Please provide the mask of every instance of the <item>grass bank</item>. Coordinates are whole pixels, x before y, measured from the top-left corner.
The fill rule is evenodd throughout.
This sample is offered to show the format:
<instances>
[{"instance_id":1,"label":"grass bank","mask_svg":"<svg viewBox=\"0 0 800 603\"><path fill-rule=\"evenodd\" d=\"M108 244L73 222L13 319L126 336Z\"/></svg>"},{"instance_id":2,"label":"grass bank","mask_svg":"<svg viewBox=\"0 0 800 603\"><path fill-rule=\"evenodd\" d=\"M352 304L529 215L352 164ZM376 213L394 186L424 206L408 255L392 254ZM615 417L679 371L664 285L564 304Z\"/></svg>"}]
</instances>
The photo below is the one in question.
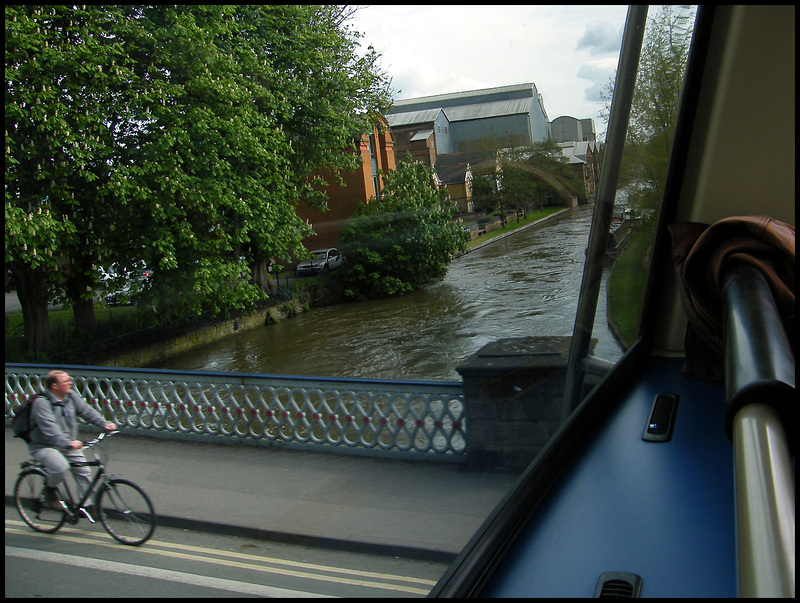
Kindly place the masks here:
<instances>
[{"instance_id":1,"label":"grass bank","mask_svg":"<svg viewBox=\"0 0 800 603\"><path fill-rule=\"evenodd\" d=\"M97 345L112 344L118 341L120 337L141 332L153 327L152 313L143 312L132 306L107 307L99 304L95 309L95 316L101 340L93 342ZM5 359L10 362L33 362L43 360L27 348L24 340L24 328L22 311L5 315ZM68 355L71 350L82 347L84 340L75 331L74 315L71 309L62 309L48 311L51 336L57 348Z\"/></svg>"},{"instance_id":2,"label":"grass bank","mask_svg":"<svg viewBox=\"0 0 800 603\"><path fill-rule=\"evenodd\" d=\"M505 228L493 230L470 241L467 245L467 250L483 244L490 240L527 226L539 220L564 210L563 206L553 206L529 212L526 217L519 220L513 219L508 221Z\"/></svg>"},{"instance_id":3,"label":"grass bank","mask_svg":"<svg viewBox=\"0 0 800 603\"><path fill-rule=\"evenodd\" d=\"M609 324L625 349L631 346L637 335L650 259L654 225L651 221L634 233L630 242L615 263L607 285L607 312Z\"/></svg>"}]
</instances>

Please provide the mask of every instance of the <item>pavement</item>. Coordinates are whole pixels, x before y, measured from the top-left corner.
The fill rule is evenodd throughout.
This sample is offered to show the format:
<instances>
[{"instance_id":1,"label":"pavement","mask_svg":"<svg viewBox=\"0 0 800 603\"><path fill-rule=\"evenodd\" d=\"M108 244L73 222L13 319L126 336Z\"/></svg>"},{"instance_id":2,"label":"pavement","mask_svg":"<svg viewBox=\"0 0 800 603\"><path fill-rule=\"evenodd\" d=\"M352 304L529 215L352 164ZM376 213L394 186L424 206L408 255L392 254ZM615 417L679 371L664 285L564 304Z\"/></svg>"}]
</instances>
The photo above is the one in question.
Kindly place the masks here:
<instances>
[{"instance_id":1,"label":"pavement","mask_svg":"<svg viewBox=\"0 0 800 603\"><path fill-rule=\"evenodd\" d=\"M22 308L16 291L13 291L5 293L5 314L21 312ZM47 309L54 310L64 309L62 304L49 304Z\"/></svg>"},{"instance_id":2,"label":"pavement","mask_svg":"<svg viewBox=\"0 0 800 603\"><path fill-rule=\"evenodd\" d=\"M205 443L120 434L103 443L108 458L107 472L120 474L141 486L152 500L161 525L391 555L442 561L450 561L463 547L515 481L513 475L468 473L456 462L422 462L230 444ZM6 504L13 504L13 488L20 463L28 458L27 446L6 427L5 478Z\"/></svg>"},{"instance_id":3,"label":"pavement","mask_svg":"<svg viewBox=\"0 0 800 603\"><path fill-rule=\"evenodd\" d=\"M21 306L16 290L11 292L5 292L5 314L13 313L21 311Z\"/></svg>"}]
</instances>

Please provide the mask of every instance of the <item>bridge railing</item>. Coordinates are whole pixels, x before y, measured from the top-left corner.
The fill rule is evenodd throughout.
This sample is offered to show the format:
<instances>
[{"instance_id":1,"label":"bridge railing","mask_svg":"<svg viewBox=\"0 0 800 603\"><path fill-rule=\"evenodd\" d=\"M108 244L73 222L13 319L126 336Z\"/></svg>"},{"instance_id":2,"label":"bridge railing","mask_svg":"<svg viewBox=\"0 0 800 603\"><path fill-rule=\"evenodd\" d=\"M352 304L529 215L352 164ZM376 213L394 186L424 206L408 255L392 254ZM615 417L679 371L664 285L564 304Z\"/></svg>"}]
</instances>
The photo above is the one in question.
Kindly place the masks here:
<instances>
[{"instance_id":1,"label":"bridge railing","mask_svg":"<svg viewBox=\"0 0 800 603\"><path fill-rule=\"evenodd\" d=\"M379 456L388 455L430 460L464 461L467 446L464 398L461 382L430 382L161 370L19 364L5 364L5 416L12 418L22 402L43 389L44 379L49 370L60 368L72 375L75 390L99 412L125 430L146 434L193 439L239 440L257 444L335 450Z\"/></svg>"}]
</instances>

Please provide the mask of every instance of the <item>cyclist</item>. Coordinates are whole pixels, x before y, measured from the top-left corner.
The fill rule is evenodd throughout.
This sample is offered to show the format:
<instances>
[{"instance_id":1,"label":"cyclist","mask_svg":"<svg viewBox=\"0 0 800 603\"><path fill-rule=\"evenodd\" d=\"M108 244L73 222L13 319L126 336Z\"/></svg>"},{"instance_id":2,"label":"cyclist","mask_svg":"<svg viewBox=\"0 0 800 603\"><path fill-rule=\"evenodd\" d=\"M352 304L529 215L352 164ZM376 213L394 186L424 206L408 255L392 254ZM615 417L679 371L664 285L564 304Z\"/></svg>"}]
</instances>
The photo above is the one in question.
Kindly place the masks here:
<instances>
[{"instance_id":1,"label":"cyclist","mask_svg":"<svg viewBox=\"0 0 800 603\"><path fill-rule=\"evenodd\" d=\"M86 457L81 450L83 443L77 439L78 431L76 416L109 432L117 429L116 424L107 421L72 389L72 378L63 370L53 370L46 376L45 383L46 390L39 394L31 409L31 418L32 428L30 434L29 452L33 458L44 465L48 473L45 494L48 505L56 509L62 509L57 488L64 479L71 468L78 488L79 501L91 484L91 471L89 467L70 467L70 462L86 462Z\"/></svg>"}]
</instances>

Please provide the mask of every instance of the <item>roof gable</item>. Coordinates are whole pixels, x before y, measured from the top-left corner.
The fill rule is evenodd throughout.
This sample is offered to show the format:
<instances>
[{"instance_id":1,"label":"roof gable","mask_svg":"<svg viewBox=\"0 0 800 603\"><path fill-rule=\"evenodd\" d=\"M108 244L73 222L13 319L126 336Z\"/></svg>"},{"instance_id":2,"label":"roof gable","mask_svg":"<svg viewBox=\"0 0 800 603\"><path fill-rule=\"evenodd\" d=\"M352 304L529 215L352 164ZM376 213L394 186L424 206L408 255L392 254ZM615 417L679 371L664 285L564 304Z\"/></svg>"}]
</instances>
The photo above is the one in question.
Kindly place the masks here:
<instances>
[{"instance_id":1,"label":"roof gable","mask_svg":"<svg viewBox=\"0 0 800 603\"><path fill-rule=\"evenodd\" d=\"M468 162L448 165L440 165L437 163L435 170L439 180L443 184L462 184L470 179L471 175L471 170Z\"/></svg>"}]
</instances>

